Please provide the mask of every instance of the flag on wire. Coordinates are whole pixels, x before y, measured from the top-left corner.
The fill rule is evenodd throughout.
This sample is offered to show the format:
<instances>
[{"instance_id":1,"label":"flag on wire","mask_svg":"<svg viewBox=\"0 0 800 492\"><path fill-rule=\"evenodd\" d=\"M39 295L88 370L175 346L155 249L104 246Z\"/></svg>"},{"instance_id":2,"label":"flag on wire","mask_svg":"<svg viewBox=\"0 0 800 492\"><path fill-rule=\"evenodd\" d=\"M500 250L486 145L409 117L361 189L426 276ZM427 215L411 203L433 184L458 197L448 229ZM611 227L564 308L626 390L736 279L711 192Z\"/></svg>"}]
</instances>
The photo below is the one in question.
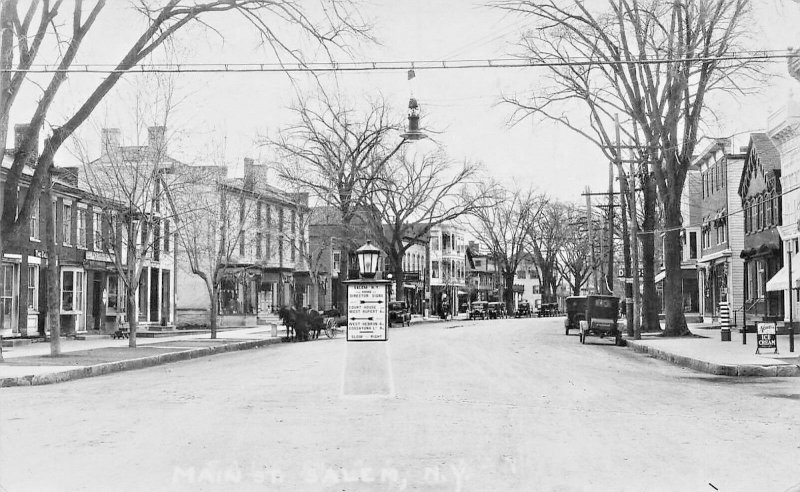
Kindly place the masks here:
<instances>
[{"instance_id":1,"label":"flag on wire","mask_svg":"<svg viewBox=\"0 0 800 492\"><path fill-rule=\"evenodd\" d=\"M415 77L415 72L413 69L409 69L411 70L408 70L408 80L414 79Z\"/></svg>"}]
</instances>

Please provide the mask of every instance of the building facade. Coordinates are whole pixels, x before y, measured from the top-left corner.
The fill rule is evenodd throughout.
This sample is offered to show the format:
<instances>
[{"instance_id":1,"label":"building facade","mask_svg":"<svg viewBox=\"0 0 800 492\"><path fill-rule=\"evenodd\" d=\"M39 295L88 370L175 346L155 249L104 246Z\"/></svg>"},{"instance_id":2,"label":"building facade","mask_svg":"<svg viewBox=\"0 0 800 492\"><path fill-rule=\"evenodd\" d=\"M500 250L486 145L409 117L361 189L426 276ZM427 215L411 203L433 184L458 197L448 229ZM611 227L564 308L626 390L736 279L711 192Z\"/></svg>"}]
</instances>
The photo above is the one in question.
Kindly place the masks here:
<instances>
[{"instance_id":1,"label":"building facade","mask_svg":"<svg viewBox=\"0 0 800 492\"><path fill-rule=\"evenodd\" d=\"M309 218L308 195L301 193L285 193L269 185L267 167L255 165L251 159L245 159L243 177L229 177L225 168L212 166L194 166L189 170L209 177L202 183L194 183L184 191L190 194L206 196L213 217L222 217L219 222L225 231L214 239L214 249L225 252L217 260L222 276L217 307L220 325L248 326L266 322L266 318L274 317L280 308L286 306L318 306L318 301L312 299L314 278L309 268ZM183 251L178 260L179 266L177 308L179 325L206 324L209 314L209 297L205 282L197 275L193 274L189 262L189 255L195 252Z\"/></svg>"},{"instance_id":2,"label":"building facade","mask_svg":"<svg viewBox=\"0 0 800 492\"><path fill-rule=\"evenodd\" d=\"M779 289L768 289L767 283L781 270L783 263L782 243L778 229L782 223L781 204L781 170L780 157L776 148L768 136L763 133L751 134L739 187L739 194L744 212L744 248L741 255L744 260L745 302L748 320L783 320L783 299Z\"/></svg>"},{"instance_id":3,"label":"building facade","mask_svg":"<svg viewBox=\"0 0 800 492\"><path fill-rule=\"evenodd\" d=\"M800 189L800 118L800 102L790 100L788 103L770 115L767 122L767 134L777 149L780 157L782 194L781 201L781 225L777 226L782 244L783 268L779 275L769 280L767 289L783 291L784 320L789 321L790 311L796 318L800 304L797 290L790 296L789 288L788 263L792 261L792 266L800 264L800 226ZM791 282L792 288L797 289L800 279L800 269L793 268Z\"/></svg>"},{"instance_id":4,"label":"building facade","mask_svg":"<svg viewBox=\"0 0 800 492\"><path fill-rule=\"evenodd\" d=\"M466 253L467 245L463 229L454 223L435 225L430 231L430 252L429 256L430 288L430 294L425 293L431 315L442 315L445 310L451 315L456 315L461 305L467 302L468 294L466 288Z\"/></svg>"},{"instance_id":5,"label":"building facade","mask_svg":"<svg viewBox=\"0 0 800 492\"><path fill-rule=\"evenodd\" d=\"M700 256L697 260L698 284L700 292L700 312L704 317L715 318L719 316L719 302L727 302L733 311L742 307L744 299L741 286L744 280L744 263L740 255L743 249L744 237L744 222L738 188L744 162L744 154L731 152L729 139L714 139L695 158L691 164L700 169L700 188L702 223L700 233Z\"/></svg>"}]
</instances>

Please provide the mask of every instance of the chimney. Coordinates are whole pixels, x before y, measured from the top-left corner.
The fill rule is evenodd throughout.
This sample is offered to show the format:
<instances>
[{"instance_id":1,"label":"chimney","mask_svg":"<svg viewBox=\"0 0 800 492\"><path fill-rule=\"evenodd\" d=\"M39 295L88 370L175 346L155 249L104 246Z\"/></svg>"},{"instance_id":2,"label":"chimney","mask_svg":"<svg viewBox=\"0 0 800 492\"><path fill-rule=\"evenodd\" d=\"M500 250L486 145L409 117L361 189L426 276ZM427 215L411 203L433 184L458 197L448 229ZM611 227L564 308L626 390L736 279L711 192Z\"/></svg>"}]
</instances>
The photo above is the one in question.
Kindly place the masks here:
<instances>
[{"instance_id":1,"label":"chimney","mask_svg":"<svg viewBox=\"0 0 800 492\"><path fill-rule=\"evenodd\" d=\"M21 150L28 135L30 125L26 124L17 124L14 126L15 138L14 142L15 146L15 153ZM32 149L26 161L26 164L35 165L38 155L38 137L37 140L34 144Z\"/></svg>"},{"instance_id":2,"label":"chimney","mask_svg":"<svg viewBox=\"0 0 800 492\"><path fill-rule=\"evenodd\" d=\"M166 126L153 126L148 128L148 145L152 153L159 154L163 156L166 155L166 141L165 137L166 131Z\"/></svg>"},{"instance_id":3,"label":"chimney","mask_svg":"<svg viewBox=\"0 0 800 492\"><path fill-rule=\"evenodd\" d=\"M251 158L244 158L244 181L243 185L246 190L252 191L255 189L256 179L254 165L254 160Z\"/></svg>"},{"instance_id":4,"label":"chimney","mask_svg":"<svg viewBox=\"0 0 800 492\"><path fill-rule=\"evenodd\" d=\"M103 128L101 131L101 160L107 162L119 155L120 143L120 130L116 128Z\"/></svg>"}]
</instances>

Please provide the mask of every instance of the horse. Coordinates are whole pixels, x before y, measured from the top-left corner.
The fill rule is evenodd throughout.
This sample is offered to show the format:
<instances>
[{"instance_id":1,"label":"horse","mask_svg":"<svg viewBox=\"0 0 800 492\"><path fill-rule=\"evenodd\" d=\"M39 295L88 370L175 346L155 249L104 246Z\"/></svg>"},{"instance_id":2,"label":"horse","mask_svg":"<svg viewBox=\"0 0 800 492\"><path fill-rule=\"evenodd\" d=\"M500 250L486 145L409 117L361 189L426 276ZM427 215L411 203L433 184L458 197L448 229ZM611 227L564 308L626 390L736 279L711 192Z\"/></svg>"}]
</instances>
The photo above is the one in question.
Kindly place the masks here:
<instances>
[{"instance_id":1,"label":"horse","mask_svg":"<svg viewBox=\"0 0 800 492\"><path fill-rule=\"evenodd\" d=\"M286 339L289 340L296 339L297 333L296 328L298 311L293 307L282 306L278 311L278 315L285 327L287 332Z\"/></svg>"}]
</instances>

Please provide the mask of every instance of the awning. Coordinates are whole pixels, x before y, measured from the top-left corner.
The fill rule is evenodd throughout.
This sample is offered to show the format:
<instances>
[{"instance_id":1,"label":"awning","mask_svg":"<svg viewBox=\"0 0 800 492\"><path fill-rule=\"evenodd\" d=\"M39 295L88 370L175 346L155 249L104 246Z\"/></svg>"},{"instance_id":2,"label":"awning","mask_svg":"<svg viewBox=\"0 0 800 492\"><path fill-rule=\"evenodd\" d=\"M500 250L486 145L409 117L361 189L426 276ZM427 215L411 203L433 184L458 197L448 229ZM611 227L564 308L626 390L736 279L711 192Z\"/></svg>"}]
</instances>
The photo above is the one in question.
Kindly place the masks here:
<instances>
[{"instance_id":1,"label":"awning","mask_svg":"<svg viewBox=\"0 0 800 492\"><path fill-rule=\"evenodd\" d=\"M767 292L787 290L789 286L788 279L788 265L786 265L771 278L767 281L766 288ZM800 255L795 255L792 260L792 275L794 282L794 286L797 287L800 276Z\"/></svg>"},{"instance_id":2,"label":"awning","mask_svg":"<svg viewBox=\"0 0 800 492\"><path fill-rule=\"evenodd\" d=\"M664 280L666 276L666 272L667 271L663 270L656 275L654 281L656 283L658 283Z\"/></svg>"},{"instance_id":3,"label":"awning","mask_svg":"<svg viewBox=\"0 0 800 492\"><path fill-rule=\"evenodd\" d=\"M294 271L293 274L296 286L305 286L312 285L312 281L310 273L305 271Z\"/></svg>"}]
</instances>

